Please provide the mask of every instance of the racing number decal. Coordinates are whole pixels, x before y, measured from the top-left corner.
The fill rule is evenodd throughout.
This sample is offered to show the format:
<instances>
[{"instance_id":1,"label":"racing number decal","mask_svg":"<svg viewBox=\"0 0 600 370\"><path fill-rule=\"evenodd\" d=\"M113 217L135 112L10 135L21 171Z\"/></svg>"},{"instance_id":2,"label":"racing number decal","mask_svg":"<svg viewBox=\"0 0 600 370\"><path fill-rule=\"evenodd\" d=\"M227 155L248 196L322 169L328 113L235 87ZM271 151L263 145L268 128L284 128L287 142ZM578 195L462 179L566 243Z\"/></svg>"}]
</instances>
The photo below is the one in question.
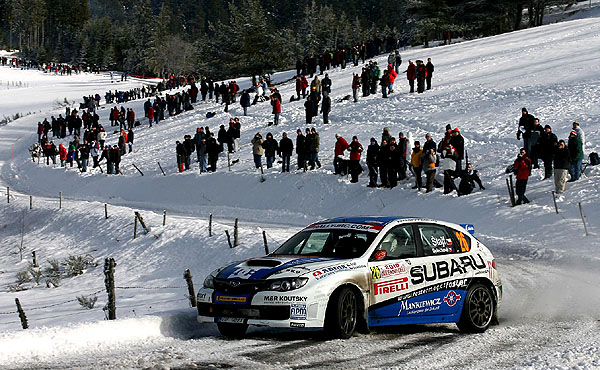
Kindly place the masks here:
<instances>
[{"instance_id":1,"label":"racing number decal","mask_svg":"<svg viewBox=\"0 0 600 370\"><path fill-rule=\"evenodd\" d=\"M468 252L470 248L469 249L469 245L465 238L464 234L461 232L457 232L455 233L459 241L462 253L463 252Z\"/></svg>"},{"instance_id":2,"label":"racing number decal","mask_svg":"<svg viewBox=\"0 0 600 370\"><path fill-rule=\"evenodd\" d=\"M374 267L370 267L370 268L372 272L372 277L373 279L377 279L381 278L381 273L379 269L379 267L375 266Z\"/></svg>"}]
</instances>

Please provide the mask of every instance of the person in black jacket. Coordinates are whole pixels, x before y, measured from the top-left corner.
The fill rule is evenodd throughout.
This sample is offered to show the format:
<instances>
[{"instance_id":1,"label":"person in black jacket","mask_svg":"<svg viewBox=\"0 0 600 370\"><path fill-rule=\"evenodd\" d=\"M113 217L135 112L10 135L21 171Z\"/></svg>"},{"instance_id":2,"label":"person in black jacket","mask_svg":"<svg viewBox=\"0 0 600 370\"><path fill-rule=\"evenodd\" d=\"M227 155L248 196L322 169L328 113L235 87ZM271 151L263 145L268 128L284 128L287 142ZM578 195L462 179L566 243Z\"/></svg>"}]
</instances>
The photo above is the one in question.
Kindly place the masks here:
<instances>
[{"instance_id":1,"label":"person in black jacket","mask_svg":"<svg viewBox=\"0 0 600 370\"><path fill-rule=\"evenodd\" d=\"M423 146L423 152L425 153L429 153L429 150L432 149L436 150L436 144L429 133L427 133L425 137L426 139L426 140Z\"/></svg>"},{"instance_id":2,"label":"person in black jacket","mask_svg":"<svg viewBox=\"0 0 600 370\"><path fill-rule=\"evenodd\" d=\"M531 151L530 159L532 160L533 169L539 168L538 159L540 156L539 140L544 130L540 124L539 119L535 118L534 123L531 129L530 143Z\"/></svg>"},{"instance_id":3,"label":"person in black jacket","mask_svg":"<svg viewBox=\"0 0 600 370\"><path fill-rule=\"evenodd\" d=\"M176 141L176 154L178 169L179 173L184 171L184 165L187 152L185 147L184 144L179 141Z\"/></svg>"},{"instance_id":4,"label":"person in black jacket","mask_svg":"<svg viewBox=\"0 0 600 370\"><path fill-rule=\"evenodd\" d=\"M217 164L218 156L221 151L221 148L214 137L215 136L211 136L208 143L207 148L209 167L208 171L211 172L215 172L217 168Z\"/></svg>"},{"instance_id":5,"label":"person in black jacket","mask_svg":"<svg viewBox=\"0 0 600 370\"><path fill-rule=\"evenodd\" d=\"M321 112L323 115L323 123L328 125L329 121L328 117L331 110L331 99L328 93L324 93L323 96L321 108Z\"/></svg>"},{"instance_id":6,"label":"person in black jacket","mask_svg":"<svg viewBox=\"0 0 600 370\"><path fill-rule=\"evenodd\" d=\"M368 187L377 187L378 169L377 162L377 158L379 154L380 148L375 138L370 138L370 144L367 149L367 158L366 160L369 172L369 182Z\"/></svg>"},{"instance_id":7,"label":"person in black jacket","mask_svg":"<svg viewBox=\"0 0 600 370\"><path fill-rule=\"evenodd\" d=\"M464 138L462 137L458 128L455 128L453 131L452 138L450 139L450 143L455 150L456 156L456 171L460 171L462 168L462 161L464 158Z\"/></svg>"},{"instance_id":8,"label":"person in black jacket","mask_svg":"<svg viewBox=\"0 0 600 370\"><path fill-rule=\"evenodd\" d=\"M554 175L555 187L556 193L563 193L565 190L565 186L567 181L567 177L568 171L570 167L570 155L569 150L566 146L564 140L560 140L557 145L554 149L553 155L554 159Z\"/></svg>"},{"instance_id":9,"label":"person in black jacket","mask_svg":"<svg viewBox=\"0 0 600 370\"><path fill-rule=\"evenodd\" d=\"M266 137L266 140L261 144L264 150L264 154L266 158L267 168L271 168L275 160L275 156L278 150L278 144L276 140L274 140L273 135L269 132Z\"/></svg>"},{"instance_id":10,"label":"person in black jacket","mask_svg":"<svg viewBox=\"0 0 600 370\"><path fill-rule=\"evenodd\" d=\"M83 144L80 144L78 147L81 164L81 172L87 172L87 170L89 159L90 147L88 143L84 140Z\"/></svg>"},{"instance_id":11,"label":"person in black jacket","mask_svg":"<svg viewBox=\"0 0 600 370\"><path fill-rule=\"evenodd\" d=\"M302 169L306 167L306 155L305 138L303 134L301 129L297 129L296 148L296 152L298 160L298 169Z\"/></svg>"},{"instance_id":12,"label":"person in black jacket","mask_svg":"<svg viewBox=\"0 0 600 370\"><path fill-rule=\"evenodd\" d=\"M321 80L321 88L323 95L328 94L331 92L331 87L332 83L330 77L329 79L328 73L325 73L325 77Z\"/></svg>"},{"instance_id":13,"label":"person in black jacket","mask_svg":"<svg viewBox=\"0 0 600 370\"><path fill-rule=\"evenodd\" d=\"M220 151L221 153L224 149L224 144L228 142L228 137L226 129L225 130L224 125L220 125L220 128L217 134L217 139L219 143L220 147Z\"/></svg>"},{"instance_id":14,"label":"person in black jacket","mask_svg":"<svg viewBox=\"0 0 600 370\"><path fill-rule=\"evenodd\" d=\"M128 149L131 154L132 150L132 149L134 141L134 133L132 128L129 128L128 132L127 133L127 139Z\"/></svg>"},{"instance_id":15,"label":"person in black jacket","mask_svg":"<svg viewBox=\"0 0 600 370\"><path fill-rule=\"evenodd\" d=\"M545 124L544 130L541 135L538 141L538 145L539 155L542 160L544 164L545 174L544 179L552 177L553 169L553 160L555 148L558 146L558 140L556 136L552 131L551 126Z\"/></svg>"},{"instance_id":16,"label":"person in black jacket","mask_svg":"<svg viewBox=\"0 0 600 370\"><path fill-rule=\"evenodd\" d=\"M429 90L431 89L431 83L432 75L434 71L434 66L431 62L431 58L427 58L428 61L426 65L427 74L426 79L426 89Z\"/></svg>"},{"instance_id":17,"label":"person in black jacket","mask_svg":"<svg viewBox=\"0 0 600 370\"><path fill-rule=\"evenodd\" d=\"M519 121L517 135L517 140L520 140L522 133L523 139L523 147L525 148L527 156L529 157L531 149L529 140L531 136L531 130L533 126L534 122L534 117L530 114L526 108L522 108L522 115Z\"/></svg>"},{"instance_id":18,"label":"person in black jacket","mask_svg":"<svg viewBox=\"0 0 600 370\"><path fill-rule=\"evenodd\" d=\"M422 60L417 60L416 72L417 86L417 92L419 93L423 93L424 91L425 85L425 81L427 74L427 70Z\"/></svg>"},{"instance_id":19,"label":"person in black jacket","mask_svg":"<svg viewBox=\"0 0 600 370\"><path fill-rule=\"evenodd\" d=\"M191 156L192 154L195 150L195 146L192 140L191 135L184 135L184 142L183 142L186 152L185 159L184 157L185 170L189 170L190 168Z\"/></svg>"},{"instance_id":20,"label":"person in black jacket","mask_svg":"<svg viewBox=\"0 0 600 370\"><path fill-rule=\"evenodd\" d=\"M377 164L379 168L379 172L381 181L381 187L389 187L388 178L389 154L389 146L387 140L383 139L381 144L377 158Z\"/></svg>"},{"instance_id":21,"label":"person in black jacket","mask_svg":"<svg viewBox=\"0 0 600 370\"><path fill-rule=\"evenodd\" d=\"M293 144L292 140L288 138L287 133L284 132L282 135L282 138L279 143L278 153L282 160L282 172L290 172L290 160L293 150Z\"/></svg>"},{"instance_id":22,"label":"person in black jacket","mask_svg":"<svg viewBox=\"0 0 600 370\"><path fill-rule=\"evenodd\" d=\"M247 112L248 106L249 108L251 104L251 100L250 95L247 90L244 90L242 94L241 93L240 104L242 107L244 112L244 116L247 116Z\"/></svg>"}]
</instances>

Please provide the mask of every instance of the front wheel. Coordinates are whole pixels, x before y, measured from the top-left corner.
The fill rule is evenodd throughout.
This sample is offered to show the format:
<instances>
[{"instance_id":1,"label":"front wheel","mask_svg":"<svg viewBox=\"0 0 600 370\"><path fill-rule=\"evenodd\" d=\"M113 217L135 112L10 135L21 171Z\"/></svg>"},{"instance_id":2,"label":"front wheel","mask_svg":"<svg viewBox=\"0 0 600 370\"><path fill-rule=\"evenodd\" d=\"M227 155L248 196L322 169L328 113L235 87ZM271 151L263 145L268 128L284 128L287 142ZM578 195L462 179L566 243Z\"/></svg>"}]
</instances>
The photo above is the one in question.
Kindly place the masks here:
<instances>
[{"instance_id":1,"label":"front wheel","mask_svg":"<svg viewBox=\"0 0 600 370\"><path fill-rule=\"evenodd\" d=\"M457 323L458 328L463 332L472 333L480 333L486 331L490 324L493 317L495 304L493 295L489 288L483 284L477 283L470 288L467 294L463 307L460 319Z\"/></svg>"},{"instance_id":2,"label":"front wheel","mask_svg":"<svg viewBox=\"0 0 600 370\"><path fill-rule=\"evenodd\" d=\"M353 290L347 287L343 287L331 296L327 309L325 324L325 331L334 338L347 339L351 337L356 329L358 309L356 295Z\"/></svg>"},{"instance_id":3,"label":"front wheel","mask_svg":"<svg viewBox=\"0 0 600 370\"><path fill-rule=\"evenodd\" d=\"M231 338L240 338L244 337L246 332L248 328L248 324L225 323L219 322L217 325L219 331L223 336Z\"/></svg>"}]
</instances>

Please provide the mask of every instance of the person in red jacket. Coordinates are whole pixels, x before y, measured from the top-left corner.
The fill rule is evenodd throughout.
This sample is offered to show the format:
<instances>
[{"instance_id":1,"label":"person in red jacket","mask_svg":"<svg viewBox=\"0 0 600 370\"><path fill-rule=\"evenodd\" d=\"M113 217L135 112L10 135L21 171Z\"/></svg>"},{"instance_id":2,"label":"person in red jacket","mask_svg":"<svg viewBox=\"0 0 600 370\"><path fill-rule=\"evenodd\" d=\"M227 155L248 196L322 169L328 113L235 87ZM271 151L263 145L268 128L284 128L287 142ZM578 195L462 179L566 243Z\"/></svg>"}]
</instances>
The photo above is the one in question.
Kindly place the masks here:
<instances>
[{"instance_id":1,"label":"person in red jacket","mask_svg":"<svg viewBox=\"0 0 600 370\"><path fill-rule=\"evenodd\" d=\"M62 145L64 144L59 144L59 158L61 163L61 167L65 167L65 162L67 159L67 149Z\"/></svg>"},{"instance_id":2,"label":"person in red jacket","mask_svg":"<svg viewBox=\"0 0 600 370\"><path fill-rule=\"evenodd\" d=\"M527 182L531 171L531 160L527 157L525 148L521 148L520 153L513 165L514 170L516 173L516 191L517 199L516 204L519 205L523 203L530 203L525 194Z\"/></svg>"},{"instance_id":3,"label":"person in red jacket","mask_svg":"<svg viewBox=\"0 0 600 370\"><path fill-rule=\"evenodd\" d=\"M392 93L393 91L393 85L398 74L395 70L391 63L388 66L389 81L388 90L388 94Z\"/></svg>"},{"instance_id":4,"label":"person in red jacket","mask_svg":"<svg viewBox=\"0 0 600 370\"><path fill-rule=\"evenodd\" d=\"M273 108L272 112L274 115L274 125L278 125L279 121L279 117L281 112L281 102L275 95L271 95L271 104Z\"/></svg>"},{"instance_id":5,"label":"person in red jacket","mask_svg":"<svg viewBox=\"0 0 600 370\"><path fill-rule=\"evenodd\" d=\"M410 93L414 93L414 81L416 77L416 67L412 60L409 60L409 65L405 73L407 73L407 79L409 82L410 89Z\"/></svg>"},{"instance_id":6,"label":"person in red jacket","mask_svg":"<svg viewBox=\"0 0 600 370\"><path fill-rule=\"evenodd\" d=\"M348 150L350 151L350 165L351 183L355 183L358 182L358 175L362 172L362 168L360 164L360 159L363 149L362 145L358 141L357 136L353 136L352 142L349 146Z\"/></svg>"},{"instance_id":7,"label":"person in red jacket","mask_svg":"<svg viewBox=\"0 0 600 370\"><path fill-rule=\"evenodd\" d=\"M341 174L342 170L343 158L344 152L349 146L346 140L340 135L336 134L336 142L334 150L334 159L333 163L334 167L334 174Z\"/></svg>"},{"instance_id":8,"label":"person in red jacket","mask_svg":"<svg viewBox=\"0 0 600 370\"><path fill-rule=\"evenodd\" d=\"M152 123L154 119L154 116L155 112L153 107L151 106L149 106L146 115L149 120L149 127L152 127Z\"/></svg>"}]
</instances>

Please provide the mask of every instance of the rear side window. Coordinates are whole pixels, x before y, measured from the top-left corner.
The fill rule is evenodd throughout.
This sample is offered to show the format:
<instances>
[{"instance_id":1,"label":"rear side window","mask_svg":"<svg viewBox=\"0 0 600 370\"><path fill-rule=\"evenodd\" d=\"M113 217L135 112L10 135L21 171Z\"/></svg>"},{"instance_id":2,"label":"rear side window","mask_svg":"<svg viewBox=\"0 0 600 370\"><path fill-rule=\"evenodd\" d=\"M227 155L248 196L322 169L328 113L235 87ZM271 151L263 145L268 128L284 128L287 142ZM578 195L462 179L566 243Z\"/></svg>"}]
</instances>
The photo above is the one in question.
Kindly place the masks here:
<instances>
[{"instance_id":1,"label":"rear side window","mask_svg":"<svg viewBox=\"0 0 600 370\"><path fill-rule=\"evenodd\" d=\"M411 225L402 225L394 228L385 236L376 250L376 252L382 250L386 251L386 259L396 259L416 257L417 254L416 249L416 245Z\"/></svg>"},{"instance_id":2,"label":"rear side window","mask_svg":"<svg viewBox=\"0 0 600 370\"><path fill-rule=\"evenodd\" d=\"M461 250L459 246L455 245L454 236L452 236L447 228L439 225L427 224L418 225L424 256L431 256L455 253L457 250Z\"/></svg>"},{"instance_id":3,"label":"rear side window","mask_svg":"<svg viewBox=\"0 0 600 370\"><path fill-rule=\"evenodd\" d=\"M458 243L455 248L456 252L461 253L470 251L471 245L471 237L463 232L451 229L447 229L453 236Z\"/></svg>"}]
</instances>

